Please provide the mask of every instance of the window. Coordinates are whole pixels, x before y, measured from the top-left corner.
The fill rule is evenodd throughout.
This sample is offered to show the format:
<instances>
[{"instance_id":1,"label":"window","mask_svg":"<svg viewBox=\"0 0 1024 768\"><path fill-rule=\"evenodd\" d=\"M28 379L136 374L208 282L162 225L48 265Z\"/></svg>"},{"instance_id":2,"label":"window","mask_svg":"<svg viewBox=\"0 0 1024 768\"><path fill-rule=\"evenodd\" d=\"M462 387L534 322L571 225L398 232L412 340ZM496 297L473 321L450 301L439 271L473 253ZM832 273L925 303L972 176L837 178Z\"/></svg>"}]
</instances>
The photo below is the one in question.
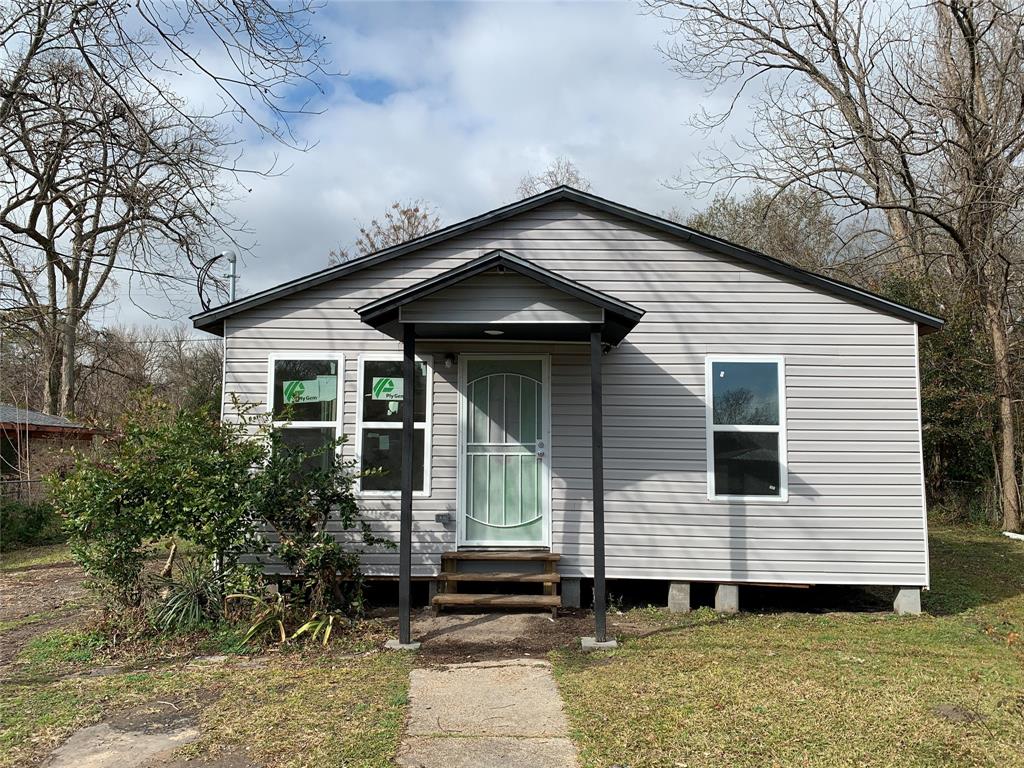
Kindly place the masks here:
<instances>
[{"instance_id":1,"label":"window","mask_svg":"<svg viewBox=\"0 0 1024 768\"><path fill-rule=\"evenodd\" d=\"M708 475L708 493L710 499L768 499L785 500L787 495L784 379L784 360L778 357L733 357L706 359L706 400Z\"/></svg>"},{"instance_id":2,"label":"window","mask_svg":"<svg viewBox=\"0 0 1024 768\"><path fill-rule=\"evenodd\" d=\"M341 433L344 358L338 353L278 353L269 357L268 386L268 402L272 407L272 418L274 425L281 428L283 441L288 447L305 452L311 452L337 439ZM334 452L326 452L318 456L309 457L303 464L307 469L326 468L335 458Z\"/></svg>"},{"instance_id":3,"label":"window","mask_svg":"<svg viewBox=\"0 0 1024 768\"><path fill-rule=\"evenodd\" d=\"M396 496L401 492L402 430L403 409L409 401L409 393L402 376L402 361L400 357L363 355L359 360L358 426L357 445L359 466L363 470L382 468L382 473L360 478L360 490L365 496ZM413 488L416 495L425 496L429 493L431 390L431 364L428 358L417 358L413 385L414 444Z\"/></svg>"}]
</instances>

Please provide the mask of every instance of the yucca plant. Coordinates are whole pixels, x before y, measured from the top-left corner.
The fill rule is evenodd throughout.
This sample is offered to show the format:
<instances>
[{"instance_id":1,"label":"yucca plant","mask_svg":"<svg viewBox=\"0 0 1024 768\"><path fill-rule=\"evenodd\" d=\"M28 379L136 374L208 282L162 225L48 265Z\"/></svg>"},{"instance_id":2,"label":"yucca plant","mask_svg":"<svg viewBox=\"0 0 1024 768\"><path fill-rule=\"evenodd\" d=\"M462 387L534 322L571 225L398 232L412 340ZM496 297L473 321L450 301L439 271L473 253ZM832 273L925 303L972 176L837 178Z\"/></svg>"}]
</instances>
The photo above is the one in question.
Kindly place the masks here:
<instances>
[{"instance_id":1,"label":"yucca plant","mask_svg":"<svg viewBox=\"0 0 1024 768\"><path fill-rule=\"evenodd\" d=\"M282 643L286 641L288 637L286 626L289 610L289 606L284 596L279 593L270 598L261 596L239 593L230 595L226 599L233 600L244 600L253 603L253 618L249 628L242 640L242 645L247 645L254 639L271 633Z\"/></svg>"},{"instance_id":2,"label":"yucca plant","mask_svg":"<svg viewBox=\"0 0 1024 768\"><path fill-rule=\"evenodd\" d=\"M306 634L314 643L319 639L325 648L328 643L335 624L348 620L343 614L334 612L314 612L308 621L307 621L294 632L290 639L295 640Z\"/></svg>"},{"instance_id":3,"label":"yucca plant","mask_svg":"<svg viewBox=\"0 0 1024 768\"><path fill-rule=\"evenodd\" d=\"M172 575L155 577L155 583L158 602L154 615L154 624L163 631L186 631L219 619L221 615L219 580L210 557L200 557L183 558Z\"/></svg>"}]
</instances>

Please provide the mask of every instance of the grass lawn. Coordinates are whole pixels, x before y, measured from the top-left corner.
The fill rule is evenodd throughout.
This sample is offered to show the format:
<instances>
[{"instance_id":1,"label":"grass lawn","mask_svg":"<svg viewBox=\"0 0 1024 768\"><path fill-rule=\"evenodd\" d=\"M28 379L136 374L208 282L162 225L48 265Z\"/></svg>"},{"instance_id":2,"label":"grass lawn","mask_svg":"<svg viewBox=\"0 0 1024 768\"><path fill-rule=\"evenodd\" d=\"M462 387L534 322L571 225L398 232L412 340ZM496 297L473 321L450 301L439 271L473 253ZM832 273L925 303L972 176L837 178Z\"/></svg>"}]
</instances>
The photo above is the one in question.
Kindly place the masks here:
<instances>
[{"instance_id":1,"label":"grass lawn","mask_svg":"<svg viewBox=\"0 0 1024 768\"><path fill-rule=\"evenodd\" d=\"M655 615L660 627L612 652L588 656L571 649L554 654L556 675L584 766L815 766L1024 766L1024 546L991 532L938 527L931 536L933 591L926 593L925 608L931 615L903 618L884 613L748 614L723 619L706 610L683 617Z\"/></svg>"},{"instance_id":2,"label":"grass lawn","mask_svg":"<svg viewBox=\"0 0 1024 768\"><path fill-rule=\"evenodd\" d=\"M183 755L208 759L242 753L246 762L287 767L336 765L370 767L391 765L398 746L406 708L410 655L365 650L380 638L356 634L349 640L342 638L330 650L312 649L251 657L238 655L204 661L179 658L129 659L135 663L121 668L105 666L125 662L129 657L105 657L99 634L63 630L38 637L21 653L18 674L0 684L0 767L19 766L37 762L74 730L147 703L171 701L178 710L195 713L202 739L183 748ZM238 640L235 636L211 639L227 647Z\"/></svg>"},{"instance_id":3,"label":"grass lawn","mask_svg":"<svg viewBox=\"0 0 1024 768\"><path fill-rule=\"evenodd\" d=\"M41 566L50 566L60 564L73 564L73 559L68 545L64 543L51 545L25 548L0 553L0 571L12 571Z\"/></svg>"},{"instance_id":4,"label":"grass lawn","mask_svg":"<svg viewBox=\"0 0 1024 768\"><path fill-rule=\"evenodd\" d=\"M900 618L887 613L749 613L723 618L706 609L684 617L646 608L624 618L642 636L630 638L617 651L584 655L573 645L551 655L583 766L734 768L769 766L975 766L1024 767L1024 546L987 531L938 527L931 534L933 590L925 596L926 616ZM202 761L281 766L392 766L404 722L409 672L415 656L377 651L394 627L371 620L336 638L328 651L315 646L250 656L236 653L239 629L193 638L165 638L111 648L88 624L45 632L46 612L15 618L0 628L0 640L37 623L41 627L0 682L0 768L37 764L77 728L167 703L193 718L202 736L182 750ZM28 571L17 578L38 577L46 571Z\"/></svg>"},{"instance_id":5,"label":"grass lawn","mask_svg":"<svg viewBox=\"0 0 1024 768\"><path fill-rule=\"evenodd\" d=\"M24 548L0 552L0 572L9 572L44 566L71 565L75 563L70 547L66 542L56 544ZM152 545L150 555L153 560L160 561L167 557L169 546L169 540ZM178 556L189 554L193 551L194 547L187 542L178 544Z\"/></svg>"}]
</instances>

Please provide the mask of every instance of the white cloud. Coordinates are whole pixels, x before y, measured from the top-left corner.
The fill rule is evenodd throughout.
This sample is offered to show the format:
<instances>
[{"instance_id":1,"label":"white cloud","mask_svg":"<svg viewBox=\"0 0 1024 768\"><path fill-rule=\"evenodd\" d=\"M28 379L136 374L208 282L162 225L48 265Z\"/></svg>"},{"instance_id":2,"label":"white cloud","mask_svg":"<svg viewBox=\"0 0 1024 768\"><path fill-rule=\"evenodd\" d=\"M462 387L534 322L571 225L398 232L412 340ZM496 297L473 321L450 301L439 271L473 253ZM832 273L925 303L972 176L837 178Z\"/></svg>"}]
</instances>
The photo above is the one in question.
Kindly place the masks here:
<instances>
[{"instance_id":1,"label":"white cloud","mask_svg":"<svg viewBox=\"0 0 1024 768\"><path fill-rule=\"evenodd\" d=\"M254 292L325 266L329 249L354 240L358 223L380 214L392 200L421 198L438 206L443 222L454 222L510 201L520 176L541 169L558 154L571 157L599 194L652 212L689 205L680 193L665 188L663 182L688 168L708 139L687 127L688 118L706 99L699 85L682 80L671 71L655 47L664 39L663 21L641 14L633 3L586 4L486 3L443 6L398 3L330 4L320 24L331 42L335 65L350 76L334 82L325 114L306 120L300 132L318 145L307 153L283 153L282 160L292 166L285 176L257 180L232 210L249 224L258 243L241 268L240 295ZM250 152L250 161L257 164L281 148L263 145ZM139 322L139 313L126 305L120 319Z\"/></svg>"}]
</instances>

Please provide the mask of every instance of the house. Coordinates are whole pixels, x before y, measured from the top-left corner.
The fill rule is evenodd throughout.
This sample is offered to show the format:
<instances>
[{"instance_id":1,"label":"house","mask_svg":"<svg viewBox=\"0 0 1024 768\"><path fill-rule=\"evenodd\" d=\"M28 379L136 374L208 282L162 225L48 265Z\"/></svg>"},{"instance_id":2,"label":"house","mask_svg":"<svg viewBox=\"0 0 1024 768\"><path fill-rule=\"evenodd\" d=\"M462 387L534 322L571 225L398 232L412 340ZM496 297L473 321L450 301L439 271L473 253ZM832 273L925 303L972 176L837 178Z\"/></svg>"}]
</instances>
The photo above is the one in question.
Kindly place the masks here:
<instances>
[{"instance_id":1,"label":"house","mask_svg":"<svg viewBox=\"0 0 1024 768\"><path fill-rule=\"evenodd\" d=\"M594 580L596 639L603 641L605 578L668 580L672 605L686 609L691 582L717 584L717 606L734 610L740 585L883 585L897 588L897 610L919 610L919 592L929 584L919 407L918 336L941 328L939 318L594 195L561 187L450 226L430 235L292 281L193 317L196 327L225 338L224 396L264 402L276 413L291 402L295 417L285 432L298 444L313 444L347 433L346 458L389 471L364 480L359 493L376 530L400 543L397 551L366 556L369 573L399 578L401 641L409 642L409 579L438 579L444 591L433 598L436 605L511 604L527 596L484 596L454 591L461 581L531 579L546 585L536 604L555 604L554 583L560 581L563 604L579 601L580 580ZM546 565L536 573L517 577L535 561Z\"/></svg>"},{"instance_id":2,"label":"house","mask_svg":"<svg viewBox=\"0 0 1024 768\"><path fill-rule=\"evenodd\" d=\"M65 418L18 407L10 404L0 403L0 498L30 503L46 497L43 477L67 463L66 449L89 447L97 433L95 429L71 421Z\"/></svg>"}]
</instances>

